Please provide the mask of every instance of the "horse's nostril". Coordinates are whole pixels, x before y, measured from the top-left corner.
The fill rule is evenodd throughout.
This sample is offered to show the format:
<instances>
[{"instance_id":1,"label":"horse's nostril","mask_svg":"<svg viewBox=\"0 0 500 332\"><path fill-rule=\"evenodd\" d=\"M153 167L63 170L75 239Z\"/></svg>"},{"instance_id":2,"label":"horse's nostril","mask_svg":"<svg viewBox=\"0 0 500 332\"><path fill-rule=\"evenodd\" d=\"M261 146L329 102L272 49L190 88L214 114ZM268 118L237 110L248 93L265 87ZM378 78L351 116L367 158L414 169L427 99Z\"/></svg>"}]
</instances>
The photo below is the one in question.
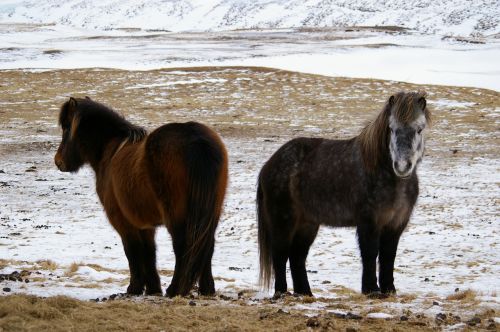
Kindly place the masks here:
<instances>
[{"instance_id":1,"label":"horse's nostril","mask_svg":"<svg viewBox=\"0 0 500 332\"><path fill-rule=\"evenodd\" d=\"M411 169L412 165L412 163L410 160L407 165L407 168L408 170Z\"/></svg>"},{"instance_id":2,"label":"horse's nostril","mask_svg":"<svg viewBox=\"0 0 500 332\"><path fill-rule=\"evenodd\" d=\"M398 161L394 161L393 166L396 170L397 169L399 168L399 164Z\"/></svg>"}]
</instances>

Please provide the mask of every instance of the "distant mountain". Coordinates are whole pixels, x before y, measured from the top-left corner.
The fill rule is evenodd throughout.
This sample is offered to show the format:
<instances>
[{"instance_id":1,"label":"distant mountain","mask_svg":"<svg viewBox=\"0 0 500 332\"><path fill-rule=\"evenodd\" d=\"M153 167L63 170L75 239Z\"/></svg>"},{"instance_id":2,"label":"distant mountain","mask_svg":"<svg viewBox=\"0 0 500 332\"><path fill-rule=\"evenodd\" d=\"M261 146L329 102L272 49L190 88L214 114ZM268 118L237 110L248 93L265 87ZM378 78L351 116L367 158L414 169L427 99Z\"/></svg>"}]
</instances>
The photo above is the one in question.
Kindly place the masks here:
<instances>
[{"instance_id":1,"label":"distant mountain","mask_svg":"<svg viewBox=\"0 0 500 332\"><path fill-rule=\"evenodd\" d=\"M98 29L127 28L158 29L175 31L202 30L220 30L262 28L316 27L361 26L401 26L425 33L466 36L488 36L500 34L500 0L409 0L405 1L393 0L65 0L1 0L0 5L0 22L56 23L70 26Z\"/></svg>"}]
</instances>

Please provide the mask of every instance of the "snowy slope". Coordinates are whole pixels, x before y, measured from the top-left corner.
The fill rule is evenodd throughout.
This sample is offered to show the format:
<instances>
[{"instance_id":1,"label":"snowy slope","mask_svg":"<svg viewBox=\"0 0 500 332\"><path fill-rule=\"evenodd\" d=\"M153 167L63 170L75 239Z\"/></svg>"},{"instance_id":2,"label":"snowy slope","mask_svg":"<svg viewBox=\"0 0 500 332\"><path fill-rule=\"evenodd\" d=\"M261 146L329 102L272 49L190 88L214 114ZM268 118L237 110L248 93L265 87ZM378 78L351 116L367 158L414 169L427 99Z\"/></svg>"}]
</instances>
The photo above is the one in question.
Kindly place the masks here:
<instances>
[{"instance_id":1,"label":"snowy slope","mask_svg":"<svg viewBox=\"0 0 500 332\"><path fill-rule=\"evenodd\" d=\"M485 36L499 34L500 0L355 0L121 0L44 0L2 0L0 4L0 22L55 23L80 27L100 29L121 28L164 29L174 31L201 30L222 30L246 28L319 27L335 27L339 26L368 25L400 26L426 33L435 33L447 35L476 36Z\"/></svg>"}]
</instances>

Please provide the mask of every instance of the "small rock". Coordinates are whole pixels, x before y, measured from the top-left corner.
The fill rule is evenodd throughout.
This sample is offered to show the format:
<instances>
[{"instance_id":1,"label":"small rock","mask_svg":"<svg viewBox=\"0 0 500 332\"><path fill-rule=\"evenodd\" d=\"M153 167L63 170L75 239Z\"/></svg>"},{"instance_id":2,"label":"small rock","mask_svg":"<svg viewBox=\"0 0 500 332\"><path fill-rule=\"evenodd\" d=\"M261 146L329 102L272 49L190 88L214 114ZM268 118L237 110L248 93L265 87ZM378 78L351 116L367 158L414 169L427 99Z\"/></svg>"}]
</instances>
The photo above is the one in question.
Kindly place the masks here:
<instances>
[{"instance_id":1,"label":"small rock","mask_svg":"<svg viewBox=\"0 0 500 332\"><path fill-rule=\"evenodd\" d=\"M117 296L117 294L113 294L112 295L111 294L109 298L111 299L109 300L114 300Z\"/></svg>"},{"instance_id":2,"label":"small rock","mask_svg":"<svg viewBox=\"0 0 500 332\"><path fill-rule=\"evenodd\" d=\"M447 318L446 314L444 313L438 313L435 318L437 322L445 322Z\"/></svg>"},{"instance_id":3,"label":"small rock","mask_svg":"<svg viewBox=\"0 0 500 332\"><path fill-rule=\"evenodd\" d=\"M259 319L261 320L266 319L269 315L269 313L267 312L260 312L259 315Z\"/></svg>"},{"instance_id":4,"label":"small rock","mask_svg":"<svg viewBox=\"0 0 500 332\"><path fill-rule=\"evenodd\" d=\"M426 277L424 280L424 282L429 282L430 281L429 278Z\"/></svg>"},{"instance_id":5,"label":"small rock","mask_svg":"<svg viewBox=\"0 0 500 332\"><path fill-rule=\"evenodd\" d=\"M321 284L330 284L331 282L327 280L325 280L321 282L323 283Z\"/></svg>"},{"instance_id":6,"label":"small rock","mask_svg":"<svg viewBox=\"0 0 500 332\"><path fill-rule=\"evenodd\" d=\"M196 306L196 302L192 300L190 302L189 300L189 305L192 306Z\"/></svg>"},{"instance_id":7,"label":"small rock","mask_svg":"<svg viewBox=\"0 0 500 332\"><path fill-rule=\"evenodd\" d=\"M31 281L29 279L25 279L24 281L25 283L29 283Z\"/></svg>"},{"instance_id":8,"label":"small rock","mask_svg":"<svg viewBox=\"0 0 500 332\"><path fill-rule=\"evenodd\" d=\"M357 332L358 330L356 328L352 327L347 327L346 330L346 332Z\"/></svg>"},{"instance_id":9,"label":"small rock","mask_svg":"<svg viewBox=\"0 0 500 332\"><path fill-rule=\"evenodd\" d=\"M11 288L7 287L4 287L3 290L5 292L11 292Z\"/></svg>"},{"instance_id":10,"label":"small rock","mask_svg":"<svg viewBox=\"0 0 500 332\"><path fill-rule=\"evenodd\" d=\"M453 291L458 292L461 290L458 288L459 287L455 288L455 290Z\"/></svg>"},{"instance_id":11,"label":"small rock","mask_svg":"<svg viewBox=\"0 0 500 332\"><path fill-rule=\"evenodd\" d=\"M219 297L221 299L227 301L231 300L231 299L230 297L223 294L220 294Z\"/></svg>"},{"instance_id":12,"label":"small rock","mask_svg":"<svg viewBox=\"0 0 500 332\"><path fill-rule=\"evenodd\" d=\"M435 301L433 301L433 305L435 306L439 306L441 304L439 302Z\"/></svg>"},{"instance_id":13,"label":"small rock","mask_svg":"<svg viewBox=\"0 0 500 332\"><path fill-rule=\"evenodd\" d=\"M488 326L487 325L487 330L491 330L496 331L496 326L495 322L490 322Z\"/></svg>"},{"instance_id":14,"label":"small rock","mask_svg":"<svg viewBox=\"0 0 500 332\"><path fill-rule=\"evenodd\" d=\"M466 323L470 326L475 326L481 323L481 319L478 317L474 317L472 318Z\"/></svg>"},{"instance_id":15,"label":"small rock","mask_svg":"<svg viewBox=\"0 0 500 332\"><path fill-rule=\"evenodd\" d=\"M362 317L356 314L354 314L350 312L348 312L345 317L346 319L361 320L362 318Z\"/></svg>"},{"instance_id":16,"label":"small rock","mask_svg":"<svg viewBox=\"0 0 500 332\"><path fill-rule=\"evenodd\" d=\"M400 320L403 321L407 321L410 319L406 316L404 315L400 317Z\"/></svg>"},{"instance_id":17,"label":"small rock","mask_svg":"<svg viewBox=\"0 0 500 332\"><path fill-rule=\"evenodd\" d=\"M316 318L318 317L312 317L308 319L306 323L306 326L311 327L319 327L320 325L320 321Z\"/></svg>"}]
</instances>

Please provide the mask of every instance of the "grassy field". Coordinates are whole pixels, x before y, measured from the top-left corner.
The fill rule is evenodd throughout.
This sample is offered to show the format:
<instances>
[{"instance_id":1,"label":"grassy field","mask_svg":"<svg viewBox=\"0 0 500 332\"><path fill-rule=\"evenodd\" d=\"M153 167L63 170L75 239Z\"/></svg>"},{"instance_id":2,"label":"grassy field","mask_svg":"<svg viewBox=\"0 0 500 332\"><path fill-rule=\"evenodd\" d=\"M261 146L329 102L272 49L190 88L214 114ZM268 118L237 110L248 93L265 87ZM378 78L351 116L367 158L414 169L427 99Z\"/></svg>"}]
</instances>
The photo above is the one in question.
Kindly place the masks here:
<instances>
[{"instance_id":1,"label":"grassy field","mask_svg":"<svg viewBox=\"0 0 500 332\"><path fill-rule=\"evenodd\" d=\"M403 90L427 90L430 109L433 113L433 125L428 137L426 155L434 168L448 173L463 165L473 165L479 160L487 160L498 166L500 96L498 92L482 89L427 85L422 86L398 82L363 79L333 78L260 68L210 68L143 71L128 71L96 69L41 71L0 70L0 158L10 165L28 156L42 160L37 166L39 172L53 167L50 160L58 146L60 131L56 124L59 107L70 96L81 97L86 96L111 106L132 121L151 129L163 123L196 120L209 124L230 144L232 175L248 171L250 182L264 159L282 142L296 136L320 136L332 138L351 138L376 114L390 94ZM169 331L198 330L209 331L226 330L280 330L403 331L440 330L444 328L495 330L498 302L494 288L487 296L494 299L484 306L484 294L466 290L468 282L485 274L495 274L496 256L487 254L498 250L498 236L482 247L468 248L469 239L465 233L463 238L450 239L450 252L470 250L470 257L447 261L449 254L436 244L436 256L418 263L421 270L449 272L464 266L466 270L457 270L461 291L439 299L439 305L434 304L433 287L425 294L407 294L384 300L369 299L354 291L332 286L330 297L306 298L287 297L278 301L254 298L255 289L229 300L220 290L217 298L118 298L97 303L60 296L43 298L28 295L30 288L51 287L77 274L78 266L68 265L58 278L25 284L14 293L5 291L5 287L12 287L8 280L0 281L4 291L0 300L0 331L40 331L164 330ZM0 248L9 249L0 255L2 270L11 266L32 265L34 270L55 274L58 266L47 259L45 264L30 262L23 254L28 245L22 232L14 230L8 206L3 206ZM13 170L11 182L6 165L1 167L0 193L13 202L30 199L27 187L50 185L51 178L38 182L27 180L32 173L23 164ZM432 202L432 197L423 199L421 211L440 213L433 221L450 234L467 226L459 223L460 216L451 218L448 209L454 194L448 194L443 202ZM492 222L498 221L498 212L499 198L484 190L499 185L495 183L474 188L474 201L486 201L491 211L487 213L476 207L477 219ZM386 309L390 305L402 307L386 318L369 315ZM436 185L436 191L445 190L437 175L426 182L429 186ZM224 218L229 220L242 211L229 205ZM95 283L105 297L110 297L106 282ZM399 267L399 272L411 276L416 267ZM17 235L21 244L14 246L8 241ZM245 178L234 177L233 187ZM215 280L224 281L225 275L218 273ZM411 258L412 247L402 254ZM228 226L220 225L221 233L227 231ZM232 234L225 239L237 238L239 234ZM412 303L412 310L406 309L406 303ZM242 198L254 197L249 191ZM252 228L245 236L255 234Z\"/></svg>"}]
</instances>

